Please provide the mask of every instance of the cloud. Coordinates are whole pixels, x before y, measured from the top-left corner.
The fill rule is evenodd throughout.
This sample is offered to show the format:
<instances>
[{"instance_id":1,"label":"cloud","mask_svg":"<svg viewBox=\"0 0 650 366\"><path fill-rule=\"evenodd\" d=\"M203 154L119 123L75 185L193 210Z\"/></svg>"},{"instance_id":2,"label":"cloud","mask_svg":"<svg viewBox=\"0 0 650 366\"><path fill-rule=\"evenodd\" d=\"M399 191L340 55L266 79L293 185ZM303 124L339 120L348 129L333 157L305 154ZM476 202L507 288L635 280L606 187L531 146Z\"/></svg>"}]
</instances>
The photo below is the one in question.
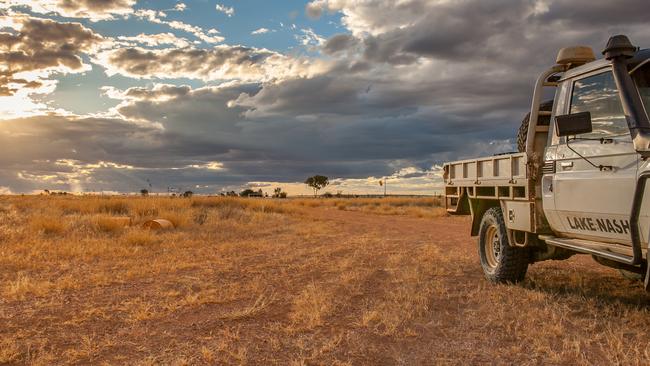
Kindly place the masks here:
<instances>
[{"instance_id":1,"label":"cloud","mask_svg":"<svg viewBox=\"0 0 650 366\"><path fill-rule=\"evenodd\" d=\"M304 46L320 46L325 43L326 40L322 37L314 32L312 28L306 29L301 29L301 34L295 36L298 41Z\"/></svg>"},{"instance_id":2,"label":"cloud","mask_svg":"<svg viewBox=\"0 0 650 366\"><path fill-rule=\"evenodd\" d=\"M3 121L3 128L0 132L0 142L12 148L0 157L3 168L0 172L0 179L19 192L47 189L56 189L80 191L91 190L97 191L102 190L134 192L146 186L146 180L150 179L160 190L163 185L177 185L190 182L210 183L211 178L209 172L219 171L219 162L209 157L220 151L214 144L189 140L184 136L164 131L154 126L131 122L120 118L99 118L72 116L49 115ZM35 139L48 139L48 144L33 144Z\"/></svg>"},{"instance_id":3,"label":"cloud","mask_svg":"<svg viewBox=\"0 0 650 366\"><path fill-rule=\"evenodd\" d=\"M225 38L218 35L219 31L213 28L208 30L207 33L200 27L196 26L180 21L175 20L171 21L165 20L166 14L161 11L157 11L149 9L139 9L133 15L139 18L147 20L153 23L162 24L166 25L173 29L181 30L191 34L202 41L210 44L223 42Z\"/></svg>"},{"instance_id":4,"label":"cloud","mask_svg":"<svg viewBox=\"0 0 650 366\"><path fill-rule=\"evenodd\" d=\"M323 11L327 8L327 1L317 0L311 2L306 5L305 11L308 17L314 19L319 19L322 15Z\"/></svg>"},{"instance_id":5,"label":"cloud","mask_svg":"<svg viewBox=\"0 0 650 366\"><path fill-rule=\"evenodd\" d=\"M234 15L235 11L233 7L228 7L224 5L220 4L216 4L216 10L228 16L228 17L232 17Z\"/></svg>"},{"instance_id":6,"label":"cloud","mask_svg":"<svg viewBox=\"0 0 650 366\"><path fill-rule=\"evenodd\" d=\"M235 79L249 81L263 81L308 75L317 71L318 63L310 63L305 60L292 58L270 50L239 46L218 45L211 49L192 48L149 50L136 47L122 48L106 51L98 55L96 62L107 68L108 75L120 74L132 77L145 78L189 78L207 81L214 80Z\"/></svg>"},{"instance_id":7,"label":"cloud","mask_svg":"<svg viewBox=\"0 0 650 366\"><path fill-rule=\"evenodd\" d=\"M400 2L337 0L317 0L308 4L307 9L318 9L342 13L342 24L358 39L364 41L366 48L365 57L376 62L412 63L421 58L445 59L463 63L479 57L481 61L490 60L512 62L541 50L556 50L558 46L577 41L592 44L598 41L600 47L612 32L625 32L641 33L634 26L644 23L646 12L638 10L645 8L643 0L629 0L617 3L601 0L593 1L575 0L526 1L522 2L501 0L488 2L474 0L458 2L414 0ZM546 36L554 33L554 37Z\"/></svg>"},{"instance_id":8,"label":"cloud","mask_svg":"<svg viewBox=\"0 0 650 366\"><path fill-rule=\"evenodd\" d=\"M260 28L251 32L252 35L257 35L264 34L269 32L269 29L265 28Z\"/></svg>"},{"instance_id":9,"label":"cloud","mask_svg":"<svg viewBox=\"0 0 650 366\"><path fill-rule=\"evenodd\" d=\"M348 32L333 36L324 43L322 52L343 60L336 72L341 74L354 72L355 77L364 79L372 92L381 90L378 86L392 90L392 94L384 96L404 106L415 100L420 113L442 113L451 119L500 115L507 123L502 125L513 130L529 104L533 79L543 70L553 64L555 55L559 48L577 44L592 45L598 53L611 34L628 33L637 44L648 44L650 40L641 15L629 13L646 8L637 0L627 0L623 4L604 1L547 1L543 2L483 1L474 0L458 2L413 0L400 2L331 0L318 0L310 3L307 7L322 16L326 12L339 12ZM501 137L508 131L500 130Z\"/></svg>"},{"instance_id":10,"label":"cloud","mask_svg":"<svg viewBox=\"0 0 650 366\"><path fill-rule=\"evenodd\" d=\"M184 3L178 3L174 6L174 10L181 12L187 9L187 5Z\"/></svg>"},{"instance_id":11,"label":"cloud","mask_svg":"<svg viewBox=\"0 0 650 366\"><path fill-rule=\"evenodd\" d=\"M0 74L0 90L2 95L11 95L20 88L39 88L42 84L33 72L41 71L46 74L54 72L73 72L87 69L80 55L93 49L103 41L102 37L78 23L59 23L54 21L21 16L12 18L14 33L0 33L0 60L3 64Z\"/></svg>"},{"instance_id":12,"label":"cloud","mask_svg":"<svg viewBox=\"0 0 650 366\"><path fill-rule=\"evenodd\" d=\"M323 47L323 51L325 54L332 55L349 49L358 44L356 38L349 34L338 34L328 39L324 43Z\"/></svg>"},{"instance_id":13,"label":"cloud","mask_svg":"<svg viewBox=\"0 0 650 366\"><path fill-rule=\"evenodd\" d=\"M145 100L150 101L162 101L186 95L191 91L190 87L185 85L179 86L168 84L156 84L151 89L140 87L133 87L123 91L113 87L109 86L102 87L102 90L105 95L113 99L126 100L136 100L141 101Z\"/></svg>"},{"instance_id":14,"label":"cloud","mask_svg":"<svg viewBox=\"0 0 650 366\"><path fill-rule=\"evenodd\" d=\"M179 48L189 47L191 44L187 39L178 37L172 33L167 32L167 33L150 34L146 34L142 33L135 36L118 36L117 39L121 41L127 41L126 45L138 44L151 47L155 47L163 45L172 45Z\"/></svg>"},{"instance_id":15,"label":"cloud","mask_svg":"<svg viewBox=\"0 0 650 366\"><path fill-rule=\"evenodd\" d=\"M203 45L164 33L119 38L112 43L116 47L95 52L91 44L72 53L81 59L82 68L71 68L62 63L34 70L45 75L33 79L52 89L53 81L45 74L56 68L72 73L84 71L83 53L109 73L140 79L165 80L165 84L130 80L140 86L125 89L109 86L102 88L102 94L119 101L116 107L102 113L103 118L60 113L3 121L0 142L12 150L0 157L0 182L16 192L49 186L138 191L148 178L158 186L200 187L205 192L241 186L251 182L258 185L288 184L298 189L305 177L315 174L329 175L334 189L362 193L365 189L381 191L375 181L386 176L391 190L432 193L439 185L439 164L447 160L511 151L518 123L529 107L534 78L553 63L558 48L585 43L600 51L610 34L627 33L637 45L650 45L644 3L635 0L613 3L604 0L492 1L438 1L320 0L309 3L306 10L311 17L326 17L336 12L343 28L327 40L309 28L298 30L298 41L311 51L308 56L298 57L266 49L234 45L211 46L220 38L220 32L168 20L162 11L138 10L137 17L188 32L207 43ZM194 87L182 85L175 78L190 78ZM16 95L32 89L18 85ZM20 32L1 34L9 40Z\"/></svg>"},{"instance_id":16,"label":"cloud","mask_svg":"<svg viewBox=\"0 0 650 366\"><path fill-rule=\"evenodd\" d=\"M200 164L193 164L186 166L189 168L201 169L214 170L223 170L224 168L223 163L212 161L213 162L208 162Z\"/></svg>"},{"instance_id":17,"label":"cloud","mask_svg":"<svg viewBox=\"0 0 650 366\"><path fill-rule=\"evenodd\" d=\"M0 6L0 8L7 8L17 6L27 6L34 12L43 14L52 13L56 13L66 17L81 18L86 18L95 21L112 19L116 16L123 16L132 12L132 8L135 4L137 0L34 0L5 0Z\"/></svg>"},{"instance_id":18,"label":"cloud","mask_svg":"<svg viewBox=\"0 0 650 366\"><path fill-rule=\"evenodd\" d=\"M43 104L31 101L29 95L37 93L49 93L56 87L56 80L52 79L53 74L77 73L90 70L91 66L83 61L82 54L94 51L107 40L79 23L63 23L50 20L29 17L24 15L13 14L13 17L2 17L0 21L9 26L12 32L0 32L0 110L5 118L32 113L36 110L42 110L48 108Z\"/></svg>"}]
</instances>

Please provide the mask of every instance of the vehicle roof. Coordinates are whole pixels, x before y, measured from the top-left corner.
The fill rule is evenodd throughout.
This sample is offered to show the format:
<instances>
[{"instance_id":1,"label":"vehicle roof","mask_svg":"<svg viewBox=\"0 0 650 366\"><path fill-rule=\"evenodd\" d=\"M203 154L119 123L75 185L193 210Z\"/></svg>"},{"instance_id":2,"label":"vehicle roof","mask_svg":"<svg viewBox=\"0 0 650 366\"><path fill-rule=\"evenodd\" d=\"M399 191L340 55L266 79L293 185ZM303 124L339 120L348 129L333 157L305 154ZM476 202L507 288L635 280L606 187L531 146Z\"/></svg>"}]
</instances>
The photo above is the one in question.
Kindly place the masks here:
<instances>
[{"instance_id":1,"label":"vehicle roof","mask_svg":"<svg viewBox=\"0 0 650 366\"><path fill-rule=\"evenodd\" d=\"M607 59L601 58L578 67L569 70L564 73L561 80L570 79L582 74L588 73L595 70L605 67L611 64ZM650 58L650 49L643 49L636 52L633 58L628 63L629 67L632 68L642 62Z\"/></svg>"}]
</instances>

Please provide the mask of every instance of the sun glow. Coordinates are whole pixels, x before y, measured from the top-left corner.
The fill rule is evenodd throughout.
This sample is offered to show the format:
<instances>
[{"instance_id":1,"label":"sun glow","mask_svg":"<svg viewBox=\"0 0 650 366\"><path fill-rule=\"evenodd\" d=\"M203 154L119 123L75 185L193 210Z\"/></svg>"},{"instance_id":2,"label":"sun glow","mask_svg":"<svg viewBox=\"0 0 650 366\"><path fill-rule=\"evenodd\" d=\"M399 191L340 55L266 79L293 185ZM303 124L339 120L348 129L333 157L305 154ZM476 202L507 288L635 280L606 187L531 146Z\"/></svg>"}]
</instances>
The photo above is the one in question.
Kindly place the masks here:
<instances>
[{"instance_id":1,"label":"sun glow","mask_svg":"<svg viewBox=\"0 0 650 366\"><path fill-rule=\"evenodd\" d=\"M35 101L30 98L24 90L22 90L11 96L0 96L0 120L5 119L9 119L32 116L42 114L42 112L48 109L48 106L44 103Z\"/></svg>"}]
</instances>

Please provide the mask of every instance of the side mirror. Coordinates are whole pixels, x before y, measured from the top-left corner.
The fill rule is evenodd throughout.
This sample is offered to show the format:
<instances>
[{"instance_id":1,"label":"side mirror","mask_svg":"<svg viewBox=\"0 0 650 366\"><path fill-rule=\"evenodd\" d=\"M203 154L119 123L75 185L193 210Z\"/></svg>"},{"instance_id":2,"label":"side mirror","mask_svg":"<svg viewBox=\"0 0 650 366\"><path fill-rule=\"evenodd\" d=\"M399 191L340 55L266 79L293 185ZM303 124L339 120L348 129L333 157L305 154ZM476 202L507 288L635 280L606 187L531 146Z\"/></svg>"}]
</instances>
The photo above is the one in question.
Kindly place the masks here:
<instances>
[{"instance_id":1,"label":"side mirror","mask_svg":"<svg viewBox=\"0 0 650 366\"><path fill-rule=\"evenodd\" d=\"M555 124L556 134L559 136L577 135L592 132L592 125L590 112L580 112L582 113L577 113L559 116L555 116Z\"/></svg>"}]
</instances>

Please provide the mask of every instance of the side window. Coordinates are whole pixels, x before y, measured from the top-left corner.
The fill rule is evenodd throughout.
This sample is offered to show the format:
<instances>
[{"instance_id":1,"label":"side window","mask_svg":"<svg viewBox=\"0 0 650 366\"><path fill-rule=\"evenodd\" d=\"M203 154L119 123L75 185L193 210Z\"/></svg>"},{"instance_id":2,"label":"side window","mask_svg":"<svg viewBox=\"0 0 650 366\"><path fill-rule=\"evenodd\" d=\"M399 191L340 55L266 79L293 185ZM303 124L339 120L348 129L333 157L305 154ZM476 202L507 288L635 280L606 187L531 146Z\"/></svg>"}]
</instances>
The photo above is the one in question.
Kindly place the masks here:
<instances>
[{"instance_id":1,"label":"side window","mask_svg":"<svg viewBox=\"0 0 650 366\"><path fill-rule=\"evenodd\" d=\"M591 113L593 132L589 134L580 135L580 137L591 138L611 137L629 135L629 131L612 73L608 71L603 73L577 80L574 82L571 100L570 113L589 112Z\"/></svg>"},{"instance_id":2,"label":"side window","mask_svg":"<svg viewBox=\"0 0 650 366\"><path fill-rule=\"evenodd\" d=\"M556 116L565 114L566 107L567 101L567 95L571 89L571 81L564 81L559 85L557 89L553 107L552 119ZM549 145L556 145L564 142L563 138L557 136L555 132L555 128L554 123L550 123L550 128L549 139L550 137Z\"/></svg>"}]
</instances>

